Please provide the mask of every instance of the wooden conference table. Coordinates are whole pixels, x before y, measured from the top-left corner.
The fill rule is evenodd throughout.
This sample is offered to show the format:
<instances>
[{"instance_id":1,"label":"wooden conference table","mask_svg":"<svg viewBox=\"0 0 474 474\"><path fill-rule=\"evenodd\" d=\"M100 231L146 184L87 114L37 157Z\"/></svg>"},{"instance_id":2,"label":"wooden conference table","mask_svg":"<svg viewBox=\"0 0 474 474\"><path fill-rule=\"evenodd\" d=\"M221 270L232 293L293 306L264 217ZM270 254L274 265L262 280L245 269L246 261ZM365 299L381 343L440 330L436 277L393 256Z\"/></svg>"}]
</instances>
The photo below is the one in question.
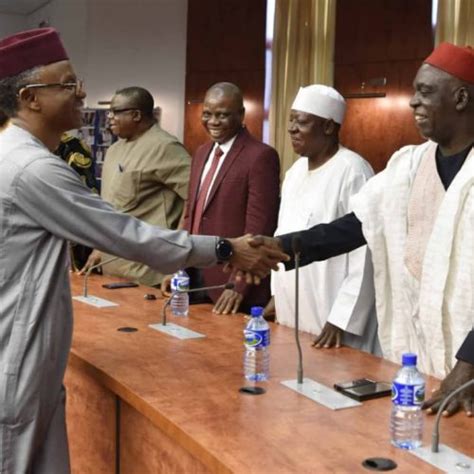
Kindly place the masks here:
<instances>
[{"instance_id":1,"label":"wooden conference table","mask_svg":"<svg viewBox=\"0 0 474 474\"><path fill-rule=\"evenodd\" d=\"M398 464L397 473L441 472L403 451L390 446L389 437L390 398L367 401L360 407L333 411L315 403L283 386L280 381L296 378L297 355L292 330L276 325L271 326L271 380L262 384L267 391L264 395L254 396L239 393L238 389L245 384L242 374L242 332L245 322L242 316L220 316L212 314L210 305L191 306L189 319L170 316L168 320L208 335L205 339L180 340L150 329L148 325L159 321L163 300L144 300L144 293L160 293L142 287L116 290L103 289L101 284L118 280L92 275L89 282L89 294L118 302L119 306L100 309L75 301L75 325L73 343L66 377L68 431L73 474L121 473L125 474L227 472L244 473L285 473L368 472L360 463L368 457L389 457ZM331 387L336 382L364 377L390 381L398 368L395 364L351 349L317 350L310 347L311 337L302 333L306 376ZM441 442L474 457L473 420L459 415L442 421ZM71 276L73 295L82 294L83 277ZM424 443L429 444L433 417L426 417ZM122 327L134 327L139 331L129 333L117 331ZM435 380L429 379L427 390L435 386Z\"/></svg>"}]
</instances>

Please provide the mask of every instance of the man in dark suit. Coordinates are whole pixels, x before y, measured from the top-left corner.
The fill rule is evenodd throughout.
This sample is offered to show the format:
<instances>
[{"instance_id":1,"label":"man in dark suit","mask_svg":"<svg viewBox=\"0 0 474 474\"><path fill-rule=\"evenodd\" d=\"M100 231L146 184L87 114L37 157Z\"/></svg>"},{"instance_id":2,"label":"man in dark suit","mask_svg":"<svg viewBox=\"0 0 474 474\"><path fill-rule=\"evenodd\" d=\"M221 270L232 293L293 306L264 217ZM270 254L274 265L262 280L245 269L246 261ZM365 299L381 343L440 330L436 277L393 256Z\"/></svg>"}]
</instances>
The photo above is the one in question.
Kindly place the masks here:
<instances>
[{"instance_id":1,"label":"man in dark suit","mask_svg":"<svg viewBox=\"0 0 474 474\"><path fill-rule=\"evenodd\" d=\"M194 234L230 237L245 234L272 234L276 227L279 202L279 160L277 151L255 139L243 125L244 113L243 97L239 88L232 83L217 83L207 91L204 101L201 120L211 139L197 150L192 160L188 197L183 223L184 229ZM207 295L215 305L213 311L220 314L236 313L239 309L247 312L252 305L265 305L270 297L268 277L258 286L247 286L243 283L238 283L233 290L211 290ZM217 285L228 282L229 275L222 272L222 267L217 266L197 272L193 269L191 276L192 287Z\"/></svg>"}]
</instances>

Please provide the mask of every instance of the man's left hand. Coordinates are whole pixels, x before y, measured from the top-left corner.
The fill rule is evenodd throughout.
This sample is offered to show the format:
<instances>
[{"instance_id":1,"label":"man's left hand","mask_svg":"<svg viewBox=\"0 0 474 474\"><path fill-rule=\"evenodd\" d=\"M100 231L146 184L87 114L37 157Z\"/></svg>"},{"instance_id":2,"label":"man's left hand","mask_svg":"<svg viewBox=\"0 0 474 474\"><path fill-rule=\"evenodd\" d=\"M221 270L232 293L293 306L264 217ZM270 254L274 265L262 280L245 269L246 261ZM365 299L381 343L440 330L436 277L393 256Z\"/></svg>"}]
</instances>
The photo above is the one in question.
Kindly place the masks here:
<instances>
[{"instance_id":1,"label":"man's left hand","mask_svg":"<svg viewBox=\"0 0 474 474\"><path fill-rule=\"evenodd\" d=\"M332 324L327 321L322 330L320 335L316 337L312 345L313 347L320 348L332 348L330 347L341 348L343 330Z\"/></svg>"},{"instance_id":2,"label":"man's left hand","mask_svg":"<svg viewBox=\"0 0 474 474\"><path fill-rule=\"evenodd\" d=\"M459 387L464 383L474 378L474 365L464 361L458 360L455 366L442 382L438 390L434 391L430 399L423 404L423 409L427 409L427 413L432 414L438 411L442 402L447 395ZM471 386L459 392L448 404L443 411L443 416L451 416L461 409L465 411L468 416L474 416L474 386Z\"/></svg>"},{"instance_id":3,"label":"man's left hand","mask_svg":"<svg viewBox=\"0 0 474 474\"><path fill-rule=\"evenodd\" d=\"M241 294L233 290L227 289L223 291L223 292L216 303L212 311L217 314L227 314L231 313L233 314L237 313L243 298Z\"/></svg>"}]
</instances>

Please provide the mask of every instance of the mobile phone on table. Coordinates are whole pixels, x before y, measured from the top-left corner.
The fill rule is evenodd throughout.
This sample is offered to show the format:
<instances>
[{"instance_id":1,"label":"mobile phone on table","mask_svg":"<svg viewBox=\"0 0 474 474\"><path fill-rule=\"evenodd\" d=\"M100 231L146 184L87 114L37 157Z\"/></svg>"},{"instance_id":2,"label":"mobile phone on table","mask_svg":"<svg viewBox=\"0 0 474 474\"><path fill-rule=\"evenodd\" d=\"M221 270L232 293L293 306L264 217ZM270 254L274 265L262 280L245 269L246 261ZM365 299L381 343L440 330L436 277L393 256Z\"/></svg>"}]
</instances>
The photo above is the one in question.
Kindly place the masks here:
<instances>
[{"instance_id":1,"label":"mobile phone on table","mask_svg":"<svg viewBox=\"0 0 474 474\"><path fill-rule=\"evenodd\" d=\"M102 287L108 289L114 289L127 288L136 287L140 286L136 283L132 282L115 282L111 283L103 284Z\"/></svg>"},{"instance_id":2,"label":"mobile phone on table","mask_svg":"<svg viewBox=\"0 0 474 474\"><path fill-rule=\"evenodd\" d=\"M391 395L391 384L386 382L380 382L365 378L334 384L334 388L338 391L349 397L359 401L362 401Z\"/></svg>"}]
</instances>

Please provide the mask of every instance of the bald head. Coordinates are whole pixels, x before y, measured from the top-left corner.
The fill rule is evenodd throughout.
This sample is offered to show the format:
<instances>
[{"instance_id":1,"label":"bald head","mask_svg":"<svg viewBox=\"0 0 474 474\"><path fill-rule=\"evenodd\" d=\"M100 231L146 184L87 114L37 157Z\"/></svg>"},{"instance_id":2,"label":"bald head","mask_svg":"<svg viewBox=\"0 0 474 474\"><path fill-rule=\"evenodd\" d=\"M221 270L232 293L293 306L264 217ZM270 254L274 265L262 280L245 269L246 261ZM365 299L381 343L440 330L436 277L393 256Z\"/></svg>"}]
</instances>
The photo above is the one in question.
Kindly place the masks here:
<instances>
[{"instance_id":1,"label":"bald head","mask_svg":"<svg viewBox=\"0 0 474 474\"><path fill-rule=\"evenodd\" d=\"M226 82L222 82L213 85L208 90L205 96L201 120L211 139L220 144L225 143L231 139L242 129L245 110L243 104L243 98L241 90L234 84Z\"/></svg>"},{"instance_id":2,"label":"bald head","mask_svg":"<svg viewBox=\"0 0 474 474\"><path fill-rule=\"evenodd\" d=\"M207 90L205 101L207 97L225 97L234 100L237 106L243 109L243 96L241 91L235 84L228 82L222 82L214 84Z\"/></svg>"}]
</instances>

